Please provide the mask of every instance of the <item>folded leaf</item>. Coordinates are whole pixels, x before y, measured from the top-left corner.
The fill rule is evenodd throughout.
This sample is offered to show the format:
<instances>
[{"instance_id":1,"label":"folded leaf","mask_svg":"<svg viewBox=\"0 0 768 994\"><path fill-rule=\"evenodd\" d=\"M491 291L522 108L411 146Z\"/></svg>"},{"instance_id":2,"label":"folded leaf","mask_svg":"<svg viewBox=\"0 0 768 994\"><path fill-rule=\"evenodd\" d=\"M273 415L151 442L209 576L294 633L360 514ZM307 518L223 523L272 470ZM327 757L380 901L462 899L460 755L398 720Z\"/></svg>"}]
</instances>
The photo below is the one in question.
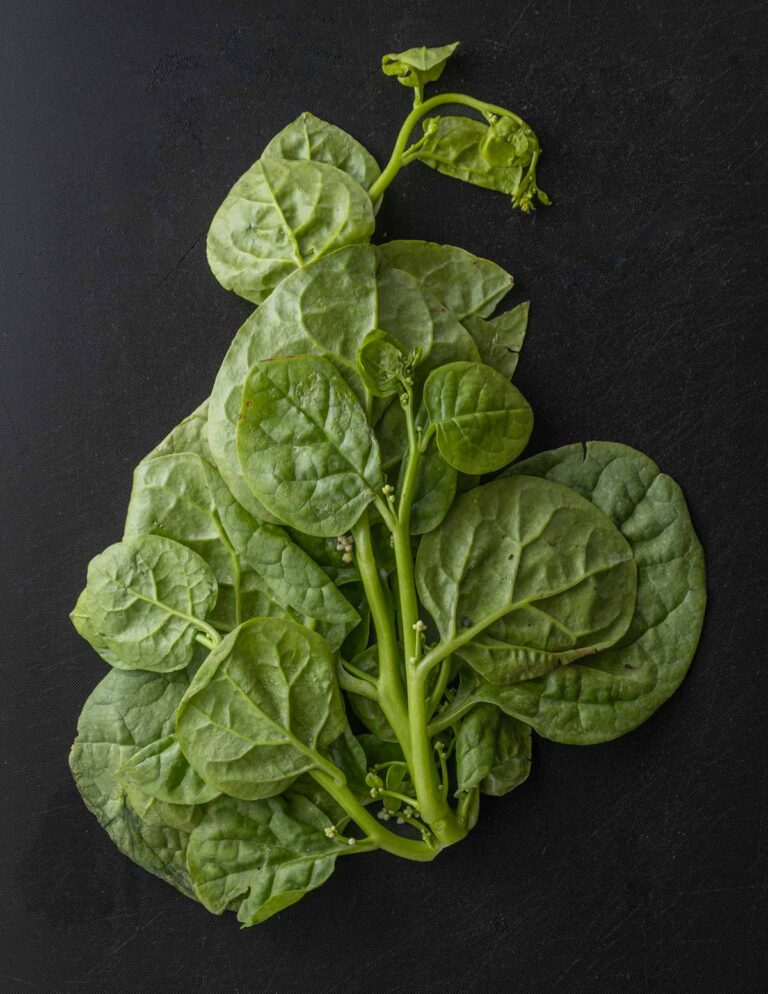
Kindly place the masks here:
<instances>
[{"instance_id":1,"label":"folded leaf","mask_svg":"<svg viewBox=\"0 0 768 994\"><path fill-rule=\"evenodd\" d=\"M185 858L188 835L169 824L147 824L128 806L125 792L116 779L117 770L142 747L173 731L176 708L189 683L185 671L166 674L112 670L93 691L84 706L78 722L78 734L70 754L69 763L78 789L88 807L108 833L118 849L139 865L170 883L189 897L195 897L194 888L186 870Z\"/></svg>"},{"instance_id":2,"label":"folded leaf","mask_svg":"<svg viewBox=\"0 0 768 994\"><path fill-rule=\"evenodd\" d=\"M429 48L423 46L398 53L383 55L382 60L382 70L387 75L396 77L401 84L410 87L421 87L425 84L439 79L447 61L460 43L456 42L445 46Z\"/></svg>"},{"instance_id":3,"label":"folded leaf","mask_svg":"<svg viewBox=\"0 0 768 994\"><path fill-rule=\"evenodd\" d=\"M274 618L250 620L226 637L211 654L195 676L178 709L176 733L187 759L208 784L235 797L254 799L280 794L296 776L324 763L318 751L326 749L347 727L334 669L334 657L327 643L318 635L290 621Z\"/></svg>"},{"instance_id":4,"label":"folded leaf","mask_svg":"<svg viewBox=\"0 0 768 994\"><path fill-rule=\"evenodd\" d=\"M365 190L341 170L322 162L278 159L267 157L256 162L234 185L214 217L207 239L208 260L214 274L223 287L257 304L262 303L279 282L290 273L329 252L345 245L368 241L374 229L373 207Z\"/></svg>"},{"instance_id":5,"label":"folded leaf","mask_svg":"<svg viewBox=\"0 0 768 994\"><path fill-rule=\"evenodd\" d=\"M237 439L238 453L244 477L258 499L269 509L296 528L318 536L337 536L349 531L383 485L378 443L353 392L328 359L310 356L282 358L254 365L245 383Z\"/></svg>"},{"instance_id":6,"label":"folded leaf","mask_svg":"<svg viewBox=\"0 0 768 994\"><path fill-rule=\"evenodd\" d=\"M636 570L630 546L607 516L579 494L559 484L527 476L513 476L478 487L457 499L442 525L422 539L416 560L416 577L420 595L445 641L457 638L469 629L478 634L456 651L488 680L501 685L533 677L614 644L627 630L635 606Z\"/></svg>"},{"instance_id":7,"label":"folded leaf","mask_svg":"<svg viewBox=\"0 0 768 994\"><path fill-rule=\"evenodd\" d=\"M444 459L454 468L466 473L479 474L498 470L515 458L527 444L533 425L532 411L524 397L500 372L480 363L453 362L431 372L424 386L423 403L431 424L436 427L437 445Z\"/></svg>"},{"instance_id":8,"label":"folded leaf","mask_svg":"<svg viewBox=\"0 0 768 994\"><path fill-rule=\"evenodd\" d=\"M473 185L506 193L512 197L513 205L524 211L531 211L535 197L542 203L549 203L549 199L536 185L535 168L540 150L535 134L527 125L509 118L496 119L490 125L470 118L458 116L424 119L424 138L415 155L420 161L442 173ZM495 136L493 124L499 120L510 123L520 141L490 143ZM502 155L499 148L500 143L506 147L506 154ZM489 154L489 143L493 151Z\"/></svg>"}]
</instances>

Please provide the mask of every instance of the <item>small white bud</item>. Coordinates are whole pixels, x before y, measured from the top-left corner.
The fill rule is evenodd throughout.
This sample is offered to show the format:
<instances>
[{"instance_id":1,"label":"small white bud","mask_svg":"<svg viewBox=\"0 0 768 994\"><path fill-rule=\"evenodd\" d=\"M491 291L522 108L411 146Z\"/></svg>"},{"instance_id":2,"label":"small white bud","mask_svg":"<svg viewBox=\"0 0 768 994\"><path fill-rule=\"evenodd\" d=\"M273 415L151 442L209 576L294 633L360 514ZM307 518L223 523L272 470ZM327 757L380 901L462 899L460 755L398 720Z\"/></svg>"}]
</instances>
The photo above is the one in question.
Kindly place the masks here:
<instances>
[{"instance_id":1,"label":"small white bud","mask_svg":"<svg viewBox=\"0 0 768 994\"><path fill-rule=\"evenodd\" d=\"M343 562L347 563L351 563L352 561L352 556L350 552L349 551L345 551L341 557Z\"/></svg>"},{"instance_id":2,"label":"small white bud","mask_svg":"<svg viewBox=\"0 0 768 994\"><path fill-rule=\"evenodd\" d=\"M414 623L412 627L414 631L420 633L426 631L426 625L423 621L419 620Z\"/></svg>"},{"instance_id":3,"label":"small white bud","mask_svg":"<svg viewBox=\"0 0 768 994\"><path fill-rule=\"evenodd\" d=\"M329 839L333 839L336 834L336 828L333 826L329 826L324 829L325 834Z\"/></svg>"},{"instance_id":4,"label":"small white bud","mask_svg":"<svg viewBox=\"0 0 768 994\"><path fill-rule=\"evenodd\" d=\"M355 837L352 837L348 838L347 843L350 846L354 846L357 844L357 840Z\"/></svg>"}]
</instances>

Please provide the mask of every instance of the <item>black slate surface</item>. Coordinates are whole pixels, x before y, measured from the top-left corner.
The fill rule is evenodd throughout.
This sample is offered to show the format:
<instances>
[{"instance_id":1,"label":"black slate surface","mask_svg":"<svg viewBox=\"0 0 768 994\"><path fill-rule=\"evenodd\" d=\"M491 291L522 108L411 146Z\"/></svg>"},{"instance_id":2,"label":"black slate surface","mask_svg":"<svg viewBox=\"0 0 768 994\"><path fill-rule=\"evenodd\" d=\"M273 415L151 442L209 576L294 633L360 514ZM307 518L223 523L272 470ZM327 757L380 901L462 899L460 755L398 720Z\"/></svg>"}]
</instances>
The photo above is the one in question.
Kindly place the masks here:
<instances>
[{"instance_id":1,"label":"black slate surface","mask_svg":"<svg viewBox=\"0 0 768 994\"><path fill-rule=\"evenodd\" d=\"M765 412L766 390L766 8L764 3L571 2L343 4L321 2L9 3L0 12L0 300L2 439L2 773L0 990L15 992L388 992L763 992L766 988L766 754ZM205 233L217 203L274 132L306 108L348 129L384 161L409 102L409 93L377 72L382 52L458 39L464 45L444 84L510 106L530 120L546 148L540 178L556 205L529 218L512 212L506 199L411 166L392 186L380 217L379 234L452 242L499 261L518 276L517 300L532 299L532 319L517 382L534 405L537 421L531 452L579 439L610 438L647 450L685 488L708 558L711 602L699 655L680 692L642 729L608 746L577 749L537 741L531 780L507 799L487 800L473 838L424 867L377 855L344 862L328 885L263 927L240 932L232 915L216 919L119 855L77 797L65 762L80 706L106 669L66 621L91 556L119 537L134 463L207 393L222 356L250 306L221 290L206 268Z\"/></svg>"}]
</instances>

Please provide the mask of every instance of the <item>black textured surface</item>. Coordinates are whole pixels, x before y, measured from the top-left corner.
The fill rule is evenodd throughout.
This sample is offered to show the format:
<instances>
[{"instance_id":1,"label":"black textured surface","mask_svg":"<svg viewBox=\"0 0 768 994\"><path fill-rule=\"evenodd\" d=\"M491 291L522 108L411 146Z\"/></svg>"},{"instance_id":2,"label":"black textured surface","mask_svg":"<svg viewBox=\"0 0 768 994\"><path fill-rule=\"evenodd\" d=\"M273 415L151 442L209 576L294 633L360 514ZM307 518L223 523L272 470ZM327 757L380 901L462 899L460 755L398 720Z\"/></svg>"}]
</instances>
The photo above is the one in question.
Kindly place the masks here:
<instances>
[{"instance_id":1,"label":"black textured surface","mask_svg":"<svg viewBox=\"0 0 768 994\"><path fill-rule=\"evenodd\" d=\"M0 990L15 992L381 992L763 992L766 988L766 779L765 396L766 245L765 60L768 21L764 3L572 2L341 4L302 0L192 3L10 3L0 16L0 298L2 438L2 852ZM507 799L486 801L473 837L425 868L378 855L343 862L329 884L263 927L240 932L232 915L216 919L119 855L80 802L65 763L81 704L106 669L66 621L91 556L119 537L134 463L207 393L222 356L250 306L219 289L205 265L205 233L217 204L273 133L306 108L347 128L384 161L409 102L409 93L377 72L382 52L458 38L464 43L444 82L524 113L546 148L540 178L556 205L529 218L512 212L506 199L411 166L388 192L378 232L456 243L506 265L519 279L517 299L532 298L532 321L517 381L534 406L538 423L530 452L574 440L609 437L649 452L685 489L709 562L710 606L699 655L682 689L644 728L608 746L578 749L537 742L532 779Z\"/></svg>"}]
</instances>

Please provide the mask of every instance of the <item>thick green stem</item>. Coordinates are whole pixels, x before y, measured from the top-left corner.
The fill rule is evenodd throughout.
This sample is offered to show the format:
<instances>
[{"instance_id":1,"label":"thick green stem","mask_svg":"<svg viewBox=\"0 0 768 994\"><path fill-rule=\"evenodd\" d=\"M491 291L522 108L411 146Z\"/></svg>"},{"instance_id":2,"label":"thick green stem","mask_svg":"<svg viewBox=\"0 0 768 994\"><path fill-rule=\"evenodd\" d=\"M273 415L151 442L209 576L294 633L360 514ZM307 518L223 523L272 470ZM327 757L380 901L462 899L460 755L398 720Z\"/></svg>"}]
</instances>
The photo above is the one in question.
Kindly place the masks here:
<instances>
[{"instance_id":1,"label":"thick green stem","mask_svg":"<svg viewBox=\"0 0 768 994\"><path fill-rule=\"evenodd\" d=\"M378 847L397 856L416 861L432 861L440 850L429 846L424 842L408 839L387 830L357 799L349 788L341 785L325 772L316 769L310 771L313 778L341 805L360 828Z\"/></svg>"},{"instance_id":2,"label":"thick green stem","mask_svg":"<svg viewBox=\"0 0 768 994\"><path fill-rule=\"evenodd\" d=\"M393 534L398 577L406 659L405 663L410 732L411 754L409 765L421 815L440 845L450 845L464 837L466 831L458 822L443 793L437 773L433 746L428 731L428 710L426 690L427 671L421 673L418 668L422 636L420 629L410 538L410 514L416 478L421 452L414 422L411 394L408 390L408 402L404 404L408 429L409 447L398 511L398 520Z\"/></svg>"},{"instance_id":3,"label":"thick green stem","mask_svg":"<svg viewBox=\"0 0 768 994\"><path fill-rule=\"evenodd\" d=\"M410 732L407 714L408 709L400 672L400 661L392 614L382 587L375 560L372 544L368 514L366 510L353 530L357 563L376 632L379 658L378 700L407 758L410 756Z\"/></svg>"},{"instance_id":4,"label":"thick green stem","mask_svg":"<svg viewBox=\"0 0 768 994\"><path fill-rule=\"evenodd\" d=\"M403 158L410 135L420 119L441 105L454 104L467 106L482 113L490 113L511 118L520 124L525 123L518 116L506 109L462 94L448 93L437 95L415 106L406 118L399 133L388 164L369 190L370 199L375 202L389 186L403 165Z\"/></svg>"}]
</instances>

